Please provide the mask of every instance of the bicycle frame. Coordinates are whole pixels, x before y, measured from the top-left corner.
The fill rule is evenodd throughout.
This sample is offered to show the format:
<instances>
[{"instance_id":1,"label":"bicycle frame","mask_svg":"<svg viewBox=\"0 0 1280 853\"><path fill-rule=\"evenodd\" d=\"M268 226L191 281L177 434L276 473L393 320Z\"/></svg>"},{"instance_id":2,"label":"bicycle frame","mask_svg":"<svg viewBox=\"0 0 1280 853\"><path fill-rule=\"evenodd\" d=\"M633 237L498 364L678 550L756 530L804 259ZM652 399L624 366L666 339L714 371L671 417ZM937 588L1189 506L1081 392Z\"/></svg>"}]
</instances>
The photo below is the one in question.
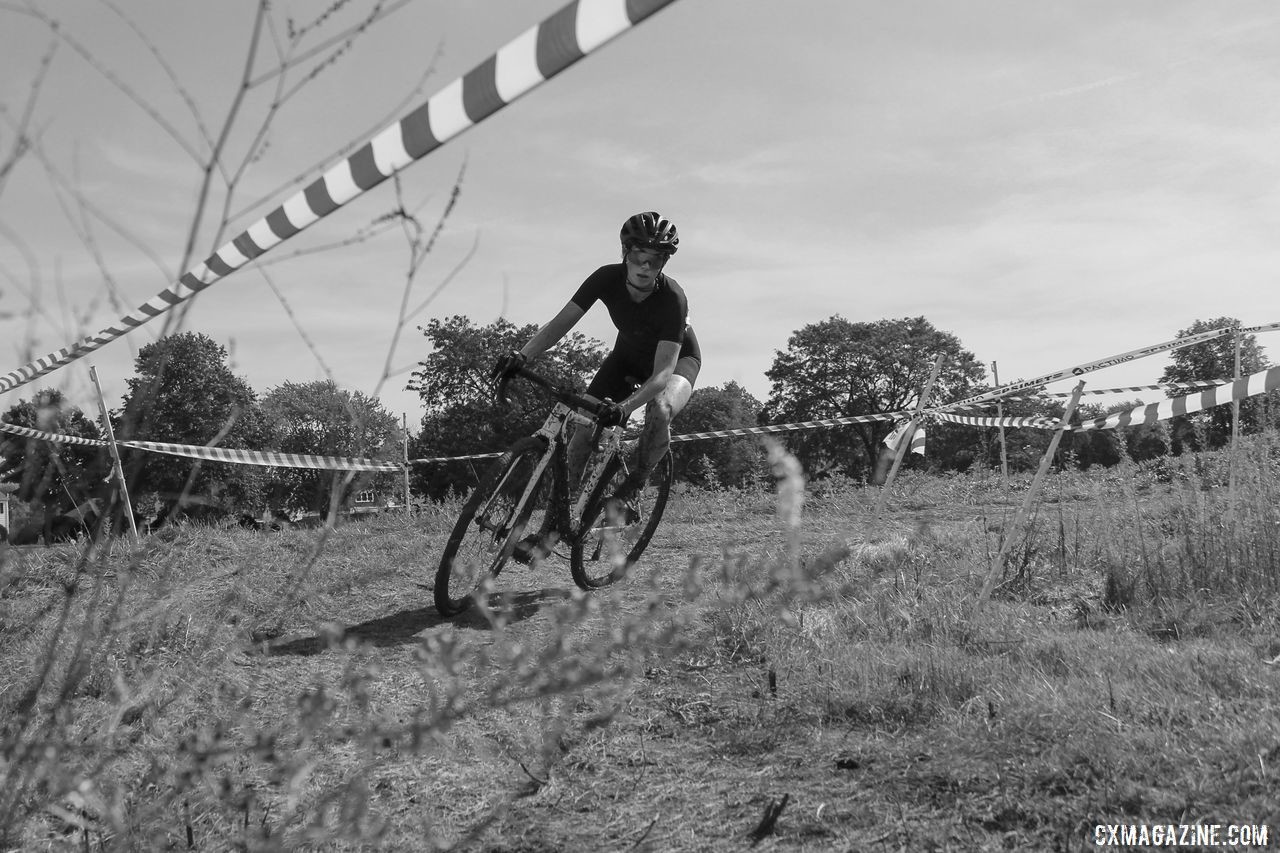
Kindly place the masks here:
<instances>
[{"instance_id":1,"label":"bicycle frame","mask_svg":"<svg viewBox=\"0 0 1280 853\"><path fill-rule=\"evenodd\" d=\"M511 512L511 519L523 519L535 493L551 467L552 488L548 513L553 513L555 527L572 540L584 532L576 528L590 495L606 472L609 461L622 450L622 426L602 428L595 418L583 414L563 399L558 399L547 418L534 436L546 442L546 449L536 464ZM571 425L593 429L594 463L584 470L578 499L569 506L567 456ZM560 394L540 377L522 369L518 373L555 392ZM574 403L593 403L591 398L565 395ZM485 517L489 506L487 501L476 514L477 519ZM510 528L500 534L508 538L514 532Z\"/></svg>"},{"instance_id":2,"label":"bicycle frame","mask_svg":"<svg viewBox=\"0 0 1280 853\"><path fill-rule=\"evenodd\" d=\"M509 558L531 565L554 548L557 542L568 547L567 557L575 584L586 591L608 585L625 574L625 565L615 562L611 545L608 560L601 559L603 545L630 535L624 556L627 565L635 561L646 546L662 514L670 487L671 465L668 457L646 521L628 516L609 519L605 508L615 475L628 476L626 462L634 442L623 440L623 426L601 427L599 417L613 410L605 402L561 387L521 367L514 372L545 388L556 401L539 430L514 442L490 468L464 506L442 554L433 591L436 607L443 616L453 616L468 608L488 578L496 577ZM574 438L589 439L594 454L584 467L579 497L571 502L567 455ZM498 385L499 398L505 400L505 378ZM580 429L590 429L592 433L573 433Z\"/></svg>"}]
</instances>

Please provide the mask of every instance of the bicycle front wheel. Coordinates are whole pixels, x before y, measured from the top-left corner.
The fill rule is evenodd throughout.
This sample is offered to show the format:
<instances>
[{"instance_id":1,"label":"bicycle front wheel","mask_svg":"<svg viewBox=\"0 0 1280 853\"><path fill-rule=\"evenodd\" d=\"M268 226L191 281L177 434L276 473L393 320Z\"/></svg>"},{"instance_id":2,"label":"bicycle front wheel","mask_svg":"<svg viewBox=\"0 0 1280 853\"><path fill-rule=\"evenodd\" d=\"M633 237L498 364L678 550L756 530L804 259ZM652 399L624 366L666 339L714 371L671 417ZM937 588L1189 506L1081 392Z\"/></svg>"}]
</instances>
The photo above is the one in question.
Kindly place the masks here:
<instances>
[{"instance_id":1,"label":"bicycle front wheel","mask_svg":"<svg viewBox=\"0 0 1280 853\"><path fill-rule=\"evenodd\" d=\"M492 465L465 504L446 545L435 579L434 600L440 615L447 617L463 612L473 604L475 591L488 579L498 575L522 535L537 504L545 498L546 484L550 479L550 470L544 470L541 482L529 500L521 507L520 501L548 445L542 439L530 436L517 442Z\"/></svg>"},{"instance_id":2,"label":"bicycle front wheel","mask_svg":"<svg viewBox=\"0 0 1280 853\"><path fill-rule=\"evenodd\" d=\"M672 457L669 451L654 468L635 500L638 518L632 519L620 517L616 509L605 505L621 486L625 476L620 460L616 457L609 462L608 476L602 478L593 491L585 507L578 535L573 540L571 550L571 570L574 581L579 587L589 590L604 587L620 579L641 556L657 528L668 500L672 478Z\"/></svg>"}]
</instances>

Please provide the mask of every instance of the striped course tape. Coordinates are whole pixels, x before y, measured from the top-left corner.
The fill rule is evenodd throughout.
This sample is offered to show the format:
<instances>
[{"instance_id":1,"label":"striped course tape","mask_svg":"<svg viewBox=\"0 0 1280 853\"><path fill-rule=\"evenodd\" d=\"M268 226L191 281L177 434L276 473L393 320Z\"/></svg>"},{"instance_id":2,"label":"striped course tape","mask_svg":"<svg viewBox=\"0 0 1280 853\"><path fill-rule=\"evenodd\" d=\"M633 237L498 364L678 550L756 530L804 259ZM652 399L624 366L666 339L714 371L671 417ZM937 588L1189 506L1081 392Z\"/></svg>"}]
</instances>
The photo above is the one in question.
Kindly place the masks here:
<instances>
[{"instance_id":1,"label":"striped course tape","mask_svg":"<svg viewBox=\"0 0 1280 853\"><path fill-rule=\"evenodd\" d=\"M108 327L0 377L0 393L5 393L89 354L168 311L416 161L669 4L673 0L575 0L514 39L463 76L453 81L395 124L380 132L359 149L182 276L180 280Z\"/></svg>"},{"instance_id":2,"label":"striped course tape","mask_svg":"<svg viewBox=\"0 0 1280 853\"><path fill-rule=\"evenodd\" d=\"M1042 387L1053 382L1080 376L1086 373L1125 363L1166 351L1172 351L1212 340L1238 331L1241 334L1280 330L1280 321L1256 326L1235 328L1228 326L1140 348L1060 370L1029 380L1012 383L975 396L934 408L930 412L953 411L958 408L1008 397L1013 393Z\"/></svg>"},{"instance_id":3,"label":"striped course tape","mask_svg":"<svg viewBox=\"0 0 1280 853\"><path fill-rule=\"evenodd\" d=\"M850 424L891 421L897 421L909 416L905 411L862 416L842 417L802 422L739 428L675 435L670 438L672 443L721 438L764 435L811 429L828 428ZM1026 426L1037 427L1049 426L1056 427L1057 420L1030 417L1006 418L976 417L938 413L930 417L954 422L982 426L997 426L1002 425L1012 427ZM494 458L502 454L496 452L460 456L438 457L427 457L410 460L410 464L434 464L456 461Z\"/></svg>"},{"instance_id":4,"label":"striped course tape","mask_svg":"<svg viewBox=\"0 0 1280 853\"><path fill-rule=\"evenodd\" d=\"M1102 417L1073 427L1074 432L1147 424L1276 390L1280 385L1280 367L1274 367L1234 382L1220 384L1202 392ZM362 459L341 458L137 441L122 441L120 446L187 457L266 466L359 471L402 471L402 463ZM899 421L908 413L895 412L861 416L852 416L793 423L682 434L671 437L672 443L717 438L753 436L870 422ZM1038 417L990 417L962 415L940 410L926 412L923 421L936 420L974 426L1055 429L1060 425L1057 419ZM106 442L45 432L0 421L0 431L43 440L92 446L106 446ZM428 464L500 457L499 451L479 454L412 459L409 464ZM1280 328L1280 324L1273 324L1259 329ZM922 429L918 441L923 442Z\"/></svg>"},{"instance_id":5,"label":"striped course tape","mask_svg":"<svg viewBox=\"0 0 1280 853\"><path fill-rule=\"evenodd\" d=\"M104 447L108 445L105 441L51 433L0 421L0 431L29 438L74 445Z\"/></svg>"},{"instance_id":6,"label":"striped course tape","mask_svg":"<svg viewBox=\"0 0 1280 853\"><path fill-rule=\"evenodd\" d=\"M1147 385L1129 386L1107 389L1083 389L1081 393L1085 395L1102 395L1159 390L1167 391L1172 390L1194 390L1215 387L1224 383L1222 379L1214 381L1184 382L1164 382ZM1012 395L1003 397L1004 400L1025 400L1036 399L1031 395ZM1045 394L1041 396L1053 398L1070 398L1074 394L1070 392Z\"/></svg>"},{"instance_id":7,"label":"striped course tape","mask_svg":"<svg viewBox=\"0 0 1280 853\"><path fill-rule=\"evenodd\" d=\"M329 457L303 454L294 454L226 448L182 445L142 441L120 441L119 446L172 455L233 463L264 466L345 471L401 472L405 467L399 462L387 462L369 459Z\"/></svg>"},{"instance_id":8,"label":"striped course tape","mask_svg":"<svg viewBox=\"0 0 1280 853\"><path fill-rule=\"evenodd\" d=\"M1229 326L1148 346L1089 362L1058 370L1033 379L1011 383L971 397L933 408L929 412L951 411L961 407L996 400L1017 392L1038 388L1053 382L1080 376L1086 373L1125 363L1162 352L1174 350L1216 339L1232 332L1233 328ZM1280 322L1265 326L1253 327L1256 331L1280 327Z\"/></svg>"},{"instance_id":9,"label":"striped course tape","mask_svg":"<svg viewBox=\"0 0 1280 853\"><path fill-rule=\"evenodd\" d=\"M403 471L403 464L367 459L330 457L304 454L291 454L274 452L142 441L118 441L117 446L192 458L233 463L280 467L346 471ZM50 433L0 421L0 431L38 440L86 446L107 447L106 441Z\"/></svg>"},{"instance_id":10,"label":"striped course tape","mask_svg":"<svg viewBox=\"0 0 1280 853\"><path fill-rule=\"evenodd\" d=\"M1074 431L1098 430L1129 426L1148 425L1180 415L1190 414L1220 405L1273 391L1280 387L1280 365L1253 374L1236 381L1226 383L1198 393L1135 408L1084 422L1074 427Z\"/></svg>"},{"instance_id":11,"label":"striped course tape","mask_svg":"<svg viewBox=\"0 0 1280 853\"><path fill-rule=\"evenodd\" d=\"M958 415L946 412L939 412L930 416L938 420L967 425L986 427L1043 428L1053 429L1057 428L1059 420L1037 416L1009 417L998 418L992 417Z\"/></svg>"},{"instance_id":12,"label":"striped course tape","mask_svg":"<svg viewBox=\"0 0 1280 853\"><path fill-rule=\"evenodd\" d=\"M903 437L912 427L912 422L908 420L899 423L891 433L884 438L883 442L890 450L897 451ZM925 427L923 423L918 423L912 432L908 452L924 455L926 451L926 438Z\"/></svg>"}]
</instances>

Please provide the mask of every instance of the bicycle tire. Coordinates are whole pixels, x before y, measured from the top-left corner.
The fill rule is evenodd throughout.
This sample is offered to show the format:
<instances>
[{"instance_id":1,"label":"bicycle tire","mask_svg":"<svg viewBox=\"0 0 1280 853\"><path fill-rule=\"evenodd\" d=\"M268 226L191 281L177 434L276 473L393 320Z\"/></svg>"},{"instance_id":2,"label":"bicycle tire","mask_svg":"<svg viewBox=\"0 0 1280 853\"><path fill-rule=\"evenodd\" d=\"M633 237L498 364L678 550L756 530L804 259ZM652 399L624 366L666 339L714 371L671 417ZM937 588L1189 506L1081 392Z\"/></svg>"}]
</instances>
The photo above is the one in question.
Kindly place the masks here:
<instances>
[{"instance_id":1,"label":"bicycle tire","mask_svg":"<svg viewBox=\"0 0 1280 853\"><path fill-rule=\"evenodd\" d=\"M616 457L609 462L609 466L587 502L578 531L571 544L571 571L575 584L586 590L598 589L621 579L640 558L650 541L660 521L669 497L673 473L672 454L668 452L652 471L638 497L640 519L629 525L605 518L605 503L619 488L623 479L621 461Z\"/></svg>"},{"instance_id":2,"label":"bicycle tire","mask_svg":"<svg viewBox=\"0 0 1280 853\"><path fill-rule=\"evenodd\" d=\"M436 573L433 595L437 610L443 617L451 617L468 609L473 604L475 591L488 579L497 576L509 558L535 508L536 500L529 503L518 520L511 517L515 502L528 482L534 467L547 449L546 441L533 435L516 442L492 464L466 502L448 540ZM485 515L481 520L476 516L483 506ZM543 472L544 483L550 476L550 469Z\"/></svg>"}]
</instances>

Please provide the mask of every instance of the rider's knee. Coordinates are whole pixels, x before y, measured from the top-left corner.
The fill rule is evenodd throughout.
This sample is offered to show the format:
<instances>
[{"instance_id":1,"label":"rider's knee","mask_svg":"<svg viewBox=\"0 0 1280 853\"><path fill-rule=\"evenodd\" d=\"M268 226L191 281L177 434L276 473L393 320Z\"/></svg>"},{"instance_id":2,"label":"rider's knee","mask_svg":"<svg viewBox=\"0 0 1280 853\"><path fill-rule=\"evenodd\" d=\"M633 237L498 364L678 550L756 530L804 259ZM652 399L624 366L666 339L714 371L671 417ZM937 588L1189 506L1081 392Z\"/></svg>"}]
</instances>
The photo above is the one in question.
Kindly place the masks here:
<instances>
[{"instance_id":1,"label":"rider's knee","mask_svg":"<svg viewBox=\"0 0 1280 853\"><path fill-rule=\"evenodd\" d=\"M645 418L646 422L665 428L669 427L674 417L674 410L670 401L665 399L663 395L651 401L646 408Z\"/></svg>"}]
</instances>

